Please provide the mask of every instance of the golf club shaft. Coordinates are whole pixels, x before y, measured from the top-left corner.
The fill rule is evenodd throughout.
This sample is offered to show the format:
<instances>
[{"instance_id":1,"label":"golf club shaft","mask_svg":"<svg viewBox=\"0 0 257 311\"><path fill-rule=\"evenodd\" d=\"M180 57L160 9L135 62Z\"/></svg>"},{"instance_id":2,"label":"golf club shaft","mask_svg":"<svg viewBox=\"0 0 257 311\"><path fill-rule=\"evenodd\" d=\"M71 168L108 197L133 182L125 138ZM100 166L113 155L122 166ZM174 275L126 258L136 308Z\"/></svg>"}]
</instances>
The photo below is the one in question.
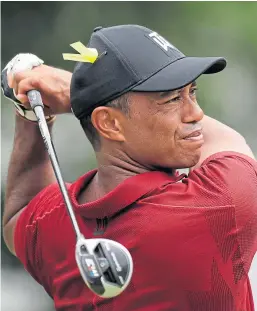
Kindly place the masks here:
<instances>
[{"instance_id":1,"label":"golf club shaft","mask_svg":"<svg viewBox=\"0 0 257 311\"><path fill-rule=\"evenodd\" d=\"M37 118L40 131L43 139L51 161L54 172L64 199L66 206L74 228L78 240L82 236L71 204L66 186L63 179L57 157L48 128L43 109L43 104L41 96L39 92L34 90L28 92L28 97L32 108Z\"/></svg>"}]
</instances>

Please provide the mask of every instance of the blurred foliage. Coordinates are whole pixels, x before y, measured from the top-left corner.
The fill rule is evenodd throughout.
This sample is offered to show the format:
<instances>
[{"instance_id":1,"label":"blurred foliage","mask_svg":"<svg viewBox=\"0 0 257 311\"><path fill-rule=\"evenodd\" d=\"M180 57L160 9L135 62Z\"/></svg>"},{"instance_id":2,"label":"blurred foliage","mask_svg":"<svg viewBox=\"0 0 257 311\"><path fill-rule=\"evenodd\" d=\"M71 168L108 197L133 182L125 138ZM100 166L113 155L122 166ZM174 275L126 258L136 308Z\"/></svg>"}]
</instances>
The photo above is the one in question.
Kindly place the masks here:
<instances>
[{"instance_id":1,"label":"blurred foliage","mask_svg":"<svg viewBox=\"0 0 257 311\"><path fill-rule=\"evenodd\" d=\"M79 2L73 1L61 2L39 2L2 2L2 37L1 54L2 68L16 53L27 52L34 53L43 59L45 63L68 70L73 70L74 62L63 61L62 52L74 52L68 45L79 40L86 44L93 29L97 26L108 26L120 24L140 24L155 30L165 37L186 54L192 56L225 56L228 61L228 68L222 73L206 78L200 78L199 102L207 113L227 123L237 129L246 137L254 151L257 151L256 132L257 134L256 119L257 107L256 103L257 93L256 83L257 79L257 42L256 38L257 2L251 2L108 2ZM78 142L84 138L78 123L72 116L65 116L57 122L54 135L61 164L66 180L72 180L95 166L95 161L92 149L86 140L84 144ZM2 98L2 188L2 195L4 190L8 160L11 154L13 131L13 112L6 99ZM17 262L2 243L2 263L12 265ZM70 125L67 132L67 121Z\"/></svg>"}]
</instances>

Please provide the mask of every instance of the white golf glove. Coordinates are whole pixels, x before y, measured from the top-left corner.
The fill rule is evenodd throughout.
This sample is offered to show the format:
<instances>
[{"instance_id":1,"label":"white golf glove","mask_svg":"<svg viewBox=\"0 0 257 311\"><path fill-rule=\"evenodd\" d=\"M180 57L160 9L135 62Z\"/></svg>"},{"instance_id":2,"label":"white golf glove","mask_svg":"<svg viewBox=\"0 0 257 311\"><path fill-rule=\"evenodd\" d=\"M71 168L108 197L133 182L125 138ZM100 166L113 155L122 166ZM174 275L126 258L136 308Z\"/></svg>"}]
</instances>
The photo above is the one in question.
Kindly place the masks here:
<instances>
[{"instance_id":1,"label":"white golf glove","mask_svg":"<svg viewBox=\"0 0 257 311\"><path fill-rule=\"evenodd\" d=\"M19 114L25 118L31 121L37 121L36 115L34 113L32 109L27 109L19 102L13 89L8 86L7 76L10 72L14 74L21 71L29 70L40 65L45 62L39 58L35 55L28 53L22 53L18 54L6 65L1 74L1 85L4 96L13 102ZM46 117L46 119L50 117Z\"/></svg>"}]
</instances>

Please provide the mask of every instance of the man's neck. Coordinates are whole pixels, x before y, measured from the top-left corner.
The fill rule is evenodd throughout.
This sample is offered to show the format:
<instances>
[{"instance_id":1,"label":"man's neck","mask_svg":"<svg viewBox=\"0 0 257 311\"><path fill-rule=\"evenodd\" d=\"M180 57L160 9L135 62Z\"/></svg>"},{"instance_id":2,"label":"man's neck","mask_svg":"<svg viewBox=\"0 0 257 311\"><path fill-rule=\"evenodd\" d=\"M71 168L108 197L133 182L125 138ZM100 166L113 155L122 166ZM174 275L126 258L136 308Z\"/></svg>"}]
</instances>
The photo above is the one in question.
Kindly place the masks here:
<instances>
[{"instance_id":1,"label":"man's neck","mask_svg":"<svg viewBox=\"0 0 257 311\"><path fill-rule=\"evenodd\" d=\"M143 166L136 162L132 158L127 158L125 154L114 155L116 156L110 154L101 152L102 153L96 153L96 155L98 166L97 172L96 174L86 189L82 190L78 201L81 204L85 202L92 201L96 200L102 197L114 189L120 184L127 179L134 176L144 173L157 170L161 170L165 171L170 174L173 174L172 170L158 169Z\"/></svg>"},{"instance_id":2,"label":"man's neck","mask_svg":"<svg viewBox=\"0 0 257 311\"><path fill-rule=\"evenodd\" d=\"M135 162L131 159L126 159L126 156L120 154L118 155L113 155L106 153L100 152L102 153L96 153L97 162L98 166L96 174L92 180L87 186L86 188L82 190L77 201L81 204L87 202L96 200L102 197L114 189L120 184L128 178L140 174L150 171L152 170L147 168Z\"/></svg>"},{"instance_id":3,"label":"man's neck","mask_svg":"<svg viewBox=\"0 0 257 311\"><path fill-rule=\"evenodd\" d=\"M95 177L95 182L97 186L103 193L107 193L114 189L126 179L136 175L151 171L152 169L143 166L136 162L130 158L126 157L126 155L120 155L116 156L108 154L104 154L100 153L102 154L97 154L98 171Z\"/></svg>"}]
</instances>

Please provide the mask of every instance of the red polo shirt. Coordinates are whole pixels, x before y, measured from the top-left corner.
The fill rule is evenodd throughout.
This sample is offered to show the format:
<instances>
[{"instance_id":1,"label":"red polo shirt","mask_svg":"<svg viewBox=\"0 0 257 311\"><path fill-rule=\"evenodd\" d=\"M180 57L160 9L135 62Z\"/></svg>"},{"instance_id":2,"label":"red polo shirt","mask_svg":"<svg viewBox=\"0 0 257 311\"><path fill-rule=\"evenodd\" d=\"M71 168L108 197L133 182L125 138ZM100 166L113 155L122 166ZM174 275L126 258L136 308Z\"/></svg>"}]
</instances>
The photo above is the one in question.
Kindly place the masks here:
<instances>
[{"instance_id":1,"label":"red polo shirt","mask_svg":"<svg viewBox=\"0 0 257 311\"><path fill-rule=\"evenodd\" d=\"M70 195L82 233L88 238L94 238L98 219L108 218L108 224L105 231L97 237L112 239L124 245L131 253L134 263L134 271L131 283L120 296L110 299L100 298L92 293L82 281L75 260L75 235L60 192L56 184L51 185L38 194L24 210L18 221L15 233L15 246L17 255L27 270L45 289L54 300L57 311L94 311L253 311L254 307L248 273L254 255L257 249L257 162L242 154L231 152L222 152L209 157L200 168L194 170L188 176L184 175L173 177L163 172L149 172L129 178L112 191L99 200L81 205L77 204L76 197L79 192L95 175L96 171L91 171L72 184L68 185Z\"/></svg>"}]
</instances>

